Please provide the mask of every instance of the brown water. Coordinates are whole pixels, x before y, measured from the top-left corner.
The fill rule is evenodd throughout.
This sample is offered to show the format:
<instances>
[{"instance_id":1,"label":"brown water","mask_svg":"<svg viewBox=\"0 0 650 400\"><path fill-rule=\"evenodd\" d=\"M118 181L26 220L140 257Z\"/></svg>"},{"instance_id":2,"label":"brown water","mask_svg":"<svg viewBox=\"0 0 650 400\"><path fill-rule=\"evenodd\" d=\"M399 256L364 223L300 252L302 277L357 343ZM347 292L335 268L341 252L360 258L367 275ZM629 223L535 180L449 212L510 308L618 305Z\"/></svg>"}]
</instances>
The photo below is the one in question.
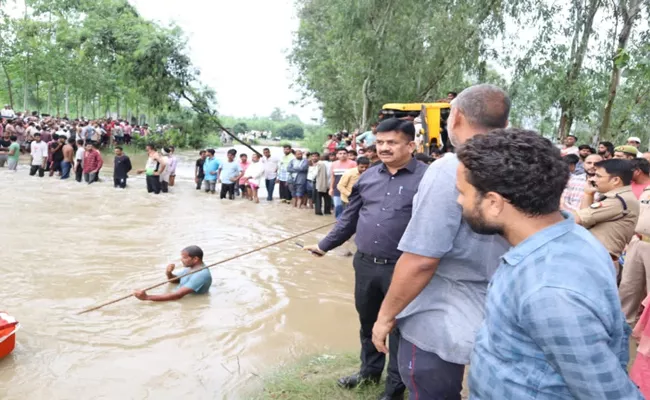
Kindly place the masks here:
<instances>
[{"instance_id":1,"label":"brown water","mask_svg":"<svg viewBox=\"0 0 650 400\"><path fill-rule=\"evenodd\" d=\"M166 264L179 261L179 250L192 243L202 247L208 264L330 222L329 217L317 217L311 212L294 210L285 205L222 200L194 189L192 178L195 155L180 155L176 186L169 195L147 195L143 177L132 177L125 192L113 188L110 171L112 160L106 159L105 181L91 185L45 177L29 177L25 160L16 174L0 169L0 208L2 215L0 238L3 260L0 266L0 308L15 316L22 323L15 352L0 362L0 400L49 399L242 399L261 382L259 376L307 354L357 350L358 346L358 325L353 303L353 273L350 259L335 253L319 260L298 248L292 241L213 268L213 284L208 296L191 296L176 302L159 303L141 302L132 298L85 315L74 315L80 310L164 280ZM303 238L306 243L314 242L327 232L327 228ZM135 168L143 168L145 155L131 156ZM151 292L156 293L175 288L170 287Z\"/></svg>"}]
</instances>

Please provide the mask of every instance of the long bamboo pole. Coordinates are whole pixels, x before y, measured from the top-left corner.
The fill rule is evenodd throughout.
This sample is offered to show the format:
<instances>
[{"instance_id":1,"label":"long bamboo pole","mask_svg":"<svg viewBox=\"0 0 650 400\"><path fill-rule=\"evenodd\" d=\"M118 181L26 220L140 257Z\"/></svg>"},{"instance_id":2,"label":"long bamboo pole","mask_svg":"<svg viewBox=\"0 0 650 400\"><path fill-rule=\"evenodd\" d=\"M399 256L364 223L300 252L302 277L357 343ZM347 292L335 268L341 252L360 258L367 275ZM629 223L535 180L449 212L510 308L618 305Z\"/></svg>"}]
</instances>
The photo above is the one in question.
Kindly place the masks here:
<instances>
[{"instance_id":1,"label":"long bamboo pole","mask_svg":"<svg viewBox=\"0 0 650 400\"><path fill-rule=\"evenodd\" d=\"M256 252L286 242L335 224L337 222L332 222L301 233L254 249L217 262L175 278L153 285L143 290L148 291L156 288L176 280L182 277L188 276L213 267ZM81 311L76 314L78 315L84 314L127 299L133 296L133 293L121 297Z\"/></svg>"}]
</instances>

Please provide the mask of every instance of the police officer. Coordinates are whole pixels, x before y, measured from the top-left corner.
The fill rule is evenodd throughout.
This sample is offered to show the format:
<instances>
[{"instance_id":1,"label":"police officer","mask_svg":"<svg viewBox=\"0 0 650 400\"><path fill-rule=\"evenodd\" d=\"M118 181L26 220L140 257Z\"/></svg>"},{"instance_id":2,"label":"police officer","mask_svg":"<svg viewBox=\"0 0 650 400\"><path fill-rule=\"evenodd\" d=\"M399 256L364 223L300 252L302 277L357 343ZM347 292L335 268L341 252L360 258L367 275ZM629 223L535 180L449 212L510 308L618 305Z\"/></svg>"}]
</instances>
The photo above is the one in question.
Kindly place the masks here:
<instances>
[{"instance_id":1,"label":"police officer","mask_svg":"<svg viewBox=\"0 0 650 400\"><path fill-rule=\"evenodd\" d=\"M619 159L625 159L632 160L637 158L638 152L637 148L633 146L629 145L624 145L614 148L614 157L612 158Z\"/></svg>"},{"instance_id":2,"label":"police officer","mask_svg":"<svg viewBox=\"0 0 650 400\"><path fill-rule=\"evenodd\" d=\"M618 276L619 268L618 259L627 244L634 235L639 213L639 202L636 198L630 186L633 174L633 165L630 161L621 159L611 159L595 163L596 169L594 176L589 179L593 186L587 185L580 209L575 214L576 222L588 229L601 242L611 255ZM596 202L594 198L596 191L603 194Z\"/></svg>"},{"instance_id":3,"label":"police officer","mask_svg":"<svg viewBox=\"0 0 650 400\"><path fill-rule=\"evenodd\" d=\"M622 273L622 277L619 289L619 293L622 307L627 322L633 327L636 323L640 304L647 294L650 284L650 187L644 190L641 195L639 200L640 204L640 212L637 224L635 230L635 234L628 246L625 259L625 266Z\"/></svg>"}]
</instances>

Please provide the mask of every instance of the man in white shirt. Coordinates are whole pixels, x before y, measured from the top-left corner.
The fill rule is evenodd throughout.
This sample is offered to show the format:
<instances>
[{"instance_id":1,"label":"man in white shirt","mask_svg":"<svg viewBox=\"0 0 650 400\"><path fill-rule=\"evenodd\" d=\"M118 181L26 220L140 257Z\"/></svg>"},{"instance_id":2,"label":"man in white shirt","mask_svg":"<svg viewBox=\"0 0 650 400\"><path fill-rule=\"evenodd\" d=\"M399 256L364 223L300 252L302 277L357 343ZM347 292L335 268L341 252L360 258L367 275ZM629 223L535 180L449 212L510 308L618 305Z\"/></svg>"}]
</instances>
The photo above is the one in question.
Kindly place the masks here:
<instances>
[{"instance_id":1,"label":"man in white shirt","mask_svg":"<svg viewBox=\"0 0 650 400\"><path fill-rule=\"evenodd\" d=\"M34 176L38 170L39 177L43 177L46 164L48 156L48 148L46 143L41 140L40 133L35 133L34 140L31 144L31 160L30 176Z\"/></svg>"},{"instance_id":2,"label":"man in white shirt","mask_svg":"<svg viewBox=\"0 0 650 400\"><path fill-rule=\"evenodd\" d=\"M575 144L577 140L577 138L576 137L572 135L568 135L565 140L565 145L561 150L561 156L565 156L569 154L574 154L579 155L579 149Z\"/></svg>"},{"instance_id":3,"label":"man in white shirt","mask_svg":"<svg viewBox=\"0 0 650 400\"><path fill-rule=\"evenodd\" d=\"M8 119L10 120L15 118L15 113L11 107L9 106L11 105L5 105L4 109L0 110L0 117L3 118Z\"/></svg>"},{"instance_id":4,"label":"man in white shirt","mask_svg":"<svg viewBox=\"0 0 650 400\"><path fill-rule=\"evenodd\" d=\"M264 159L265 181L267 193L267 201L272 201L273 197L274 190L277 178L277 174L279 166L280 160L279 158L271 156L270 149L265 148L263 149Z\"/></svg>"},{"instance_id":5,"label":"man in white shirt","mask_svg":"<svg viewBox=\"0 0 650 400\"><path fill-rule=\"evenodd\" d=\"M77 142L77 150L75 156L74 170L75 172L75 178L77 182L81 182L83 177L83 162L85 151L84 144L84 140L80 139Z\"/></svg>"}]
</instances>

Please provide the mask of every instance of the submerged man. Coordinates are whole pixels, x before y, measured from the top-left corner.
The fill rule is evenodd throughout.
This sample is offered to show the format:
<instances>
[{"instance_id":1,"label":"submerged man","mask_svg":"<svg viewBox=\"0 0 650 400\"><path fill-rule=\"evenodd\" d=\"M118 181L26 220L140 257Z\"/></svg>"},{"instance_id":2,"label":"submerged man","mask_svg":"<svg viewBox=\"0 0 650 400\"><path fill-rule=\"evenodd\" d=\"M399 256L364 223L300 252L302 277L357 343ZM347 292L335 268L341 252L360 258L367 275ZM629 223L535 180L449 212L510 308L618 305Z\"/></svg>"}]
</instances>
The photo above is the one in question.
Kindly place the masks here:
<instances>
[{"instance_id":1,"label":"submerged man","mask_svg":"<svg viewBox=\"0 0 650 400\"><path fill-rule=\"evenodd\" d=\"M211 274L208 268L201 269L205 267L203 260L203 252L200 247L193 245L187 247L181 251L181 260L185 268L177 274L173 273L175 265L170 263L166 270L166 277L173 283L180 283L178 289L171 293L156 295L149 295L143 290L139 290L134 293L135 297L141 300L160 301L167 301L178 300L191 293L200 294L208 293L212 280ZM185 275L200 270L200 271L188 276Z\"/></svg>"}]
</instances>

